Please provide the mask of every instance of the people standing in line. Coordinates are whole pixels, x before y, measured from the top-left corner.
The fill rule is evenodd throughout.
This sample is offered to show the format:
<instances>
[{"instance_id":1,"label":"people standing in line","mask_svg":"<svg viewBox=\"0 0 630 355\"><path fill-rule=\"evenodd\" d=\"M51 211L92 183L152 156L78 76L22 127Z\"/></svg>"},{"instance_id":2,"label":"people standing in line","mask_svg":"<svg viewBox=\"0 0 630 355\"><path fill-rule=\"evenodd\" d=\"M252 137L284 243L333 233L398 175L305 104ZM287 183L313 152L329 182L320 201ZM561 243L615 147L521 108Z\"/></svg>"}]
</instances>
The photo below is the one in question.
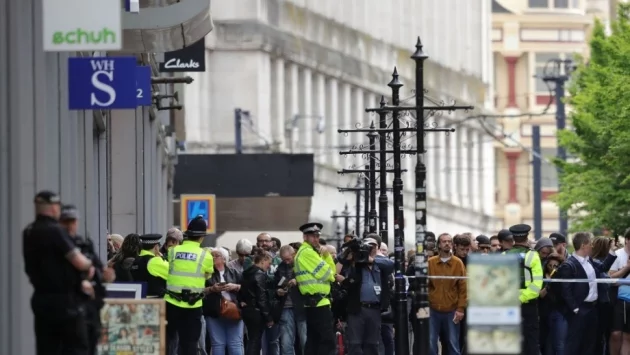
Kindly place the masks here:
<instances>
[{"instance_id":1,"label":"people standing in line","mask_svg":"<svg viewBox=\"0 0 630 355\"><path fill-rule=\"evenodd\" d=\"M549 238L553 243L554 248L556 253L562 255L567 261L570 256L569 253L567 249L567 241L565 236L559 233L550 233Z\"/></svg>"},{"instance_id":2,"label":"people standing in line","mask_svg":"<svg viewBox=\"0 0 630 355\"><path fill-rule=\"evenodd\" d=\"M124 239L120 234L111 234L107 236L107 258L108 260L112 258L121 247Z\"/></svg>"},{"instance_id":3,"label":"people standing in line","mask_svg":"<svg viewBox=\"0 0 630 355\"><path fill-rule=\"evenodd\" d=\"M516 254L520 256L522 271L524 275L524 288L521 289L519 298L521 303L522 333L522 355L540 355L538 302L539 294L542 288L543 278L543 273L542 264L538 253L530 249L530 245L528 235L531 230L531 226L524 224L518 224L509 228L514 244L512 248L503 253L510 254Z\"/></svg>"},{"instance_id":4,"label":"people standing in line","mask_svg":"<svg viewBox=\"0 0 630 355\"><path fill-rule=\"evenodd\" d=\"M472 243L471 238L463 234L460 234L453 237L452 242L454 247L453 251L454 255L458 257L464 264L466 267L468 260L468 255L471 251L471 245Z\"/></svg>"},{"instance_id":5,"label":"people standing in line","mask_svg":"<svg viewBox=\"0 0 630 355\"><path fill-rule=\"evenodd\" d=\"M296 254L294 268L297 284L304 303L307 326L307 339L305 355L330 355L336 348L335 332L333 326L333 318L330 299L331 283L336 281L341 283L345 277L335 274L336 267L331 255L324 253L320 254L319 238L322 224L318 223L306 223L299 228L303 234L304 242Z\"/></svg>"},{"instance_id":6,"label":"people standing in line","mask_svg":"<svg viewBox=\"0 0 630 355\"><path fill-rule=\"evenodd\" d=\"M301 296L297 287L297 282L295 277L294 266L295 250L289 245L280 247L279 254L282 260L276 271L273 282L278 300L278 308L282 310L279 323L280 333L280 346L282 355L295 355L295 346L296 338L300 346L300 355L303 355L306 342L306 323L304 311L304 307Z\"/></svg>"},{"instance_id":7,"label":"people standing in line","mask_svg":"<svg viewBox=\"0 0 630 355\"><path fill-rule=\"evenodd\" d=\"M252 252L253 246L252 242L247 239L242 239L237 242L236 246L236 250L237 258L228 262L227 266L237 271L242 274L244 267L246 258L249 258Z\"/></svg>"},{"instance_id":8,"label":"people standing in line","mask_svg":"<svg viewBox=\"0 0 630 355\"><path fill-rule=\"evenodd\" d=\"M499 241L500 245L500 252L505 252L511 250L513 247L515 242L514 241L512 233L507 229L503 229L498 232L497 237Z\"/></svg>"},{"instance_id":9,"label":"people standing in line","mask_svg":"<svg viewBox=\"0 0 630 355\"><path fill-rule=\"evenodd\" d=\"M160 247L159 243L162 238L161 234L145 234L140 237L141 245L141 249L138 255L135 259L130 270L134 282L146 282L147 286L147 298L160 298L164 296L169 270L169 262L165 260L159 251Z\"/></svg>"},{"instance_id":10,"label":"people standing in line","mask_svg":"<svg viewBox=\"0 0 630 355\"><path fill-rule=\"evenodd\" d=\"M346 335L349 355L377 355L379 351L379 345L381 337L381 313L388 310L391 302L391 297L389 285L389 278L394 272L394 263L387 258L377 256L377 252L380 247L377 240L380 236L368 233L362 242L364 246L369 247L369 255L366 260L361 260L350 248L338 258L340 263L349 264L343 285L347 290L348 303Z\"/></svg>"},{"instance_id":11,"label":"people standing in line","mask_svg":"<svg viewBox=\"0 0 630 355\"><path fill-rule=\"evenodd\" d=\"M489 254L491 251L491 245L490 238L484 235L480 235L476 237L477 251L478 252L484 254Z\"/></svg>"},{"instance_id":12,"label":"people standing in line","mask_svg":"<svg viewBox=\"0 0 630 355\"><path fill-rule=\"evenodd\" d=\"M460 325L464 318L464 312L467 305L467 287L465 279L429 279L429 304L431 309L430 314L430 347L432 355L438 355L438 340L442 339L442 352L447 351L449 355L457 355L461 354L460 333ZM452 253L453 247L452 237L445 232L437 237L438 255L429 258L428 263L429 276L454 276L461 277L466 276L464 263Z\"/></svg>"},{"instance_id":13,"label":"people standing in line","mask_svg":"<svg viewBox=\"0 0 630 355\"><path fill-rule=\"evenodd\" d=\"M207 225L202 216L197 216L189 222L186 234L186 240L180 245L169 249L168 260L170 264L166 287L166 294L164 298L166 302L167 334L167 350L169 354L173 353L176 340L178 348L179 355L197 355L198 344L202 329L201 320L203 316L202 309L206 280L214 273L213 256L206 250L202 249L200 245L207 233Z\"/></svg>"},{"instance_id":14,"label":"people standing in line","mask_svg":"<svg viewBox=\"0 0 630 355\"><path fill-rule=\"evenodd\" d=\"M261 249L256 249L253 253L253 265L243 271L241 287L238 296L238 301L242 309L242 315L244 323L248 333L247 343L245 347L245 355L259 355L262 349L263 335L265 329L269 329L274 325L272 313L272 307L271 302L267 288L268 284L267 276L267 272L271 265L272 257L268 252Z\"/></svg>"},{"instance_id":15,"label":"people standing in line","mask_svg":"<svg viewBox=\"0 0 630 355\"><path fill-rule=\"evenodd\" d=\"M120 249L118 251L108 262L108 266L112 267L116 274L117 280L120 282L133 282L133 278L131 273L131 269L136 257L140 254L141 246L140 235L132 233L125 237Z\"/></svg>"},{"instance_id":16,"label":"people standing in line","mask_svg":"<svg viewBox=\"0 0 630 355\"><path fill-rule=\"evenodd\" d=\"M115 274L112 268L105 267L96 253L92 241L88 238L78 235L78 225L79 213L75 206L71 205L64 205L61 210L60 219L60 223L67 232L81 252L93 263L95 272L92 281L92 285L94 292L93 296L85 302L85 315L90 355L96 355L97 351L97 345L101 332L101 322L100 311L104 305L104 299L106 295L105 283L113 282L115 278Z\"/></svg>"},{"instance_id":17,"label":"people standing in line","mask_svg":"<svg viewBox=\"0 0 630 355\"><path fill-rule=\"evenodd\" d=\"M538 254L540 259L543 264L543 268L544 266L545 260L546 260L548 256L555 252L552 241L548 238L540 238L536 243L534 247L534 249Z\"/></svg>"},{"instance_id":18,"label":"people standing in line","mask_svg":"<svg viewBox=\"0 0 630 355\"><path fill-rule=\"evenodd\" d=\"M564 355L564 350L567 334L567 325L561 300L561 283L554 283L544 282L542 289L539 295L539 332L540 336L539 340L541 351L543 355ZM556 273L559 266L565 261L562 256L554 252L546 257L546 261L543 266L545 280L557 277Z\"/></svg>"},{"instance_id":19,"label":"people standing in line","mask_svg":"<svg viewBox=\"0 0 630 355\"><path fill-rule=\"evenodd\" d=\"M626 284L622 284L617 286L613 285L610 290L611 301L614 305L613 318L611 328L611 335L609 343L611 355L622 355L622 350L626 351L630 350L630 285ZM609 274L611 278L627 279L630 278L630 260L628 256L630 253L630 228L627 228L623 235L625 243L623 248L618 249L615 253L617 257L610 270Z\"/></svg>"},{"instance_id":20,"label":"people standing in line","mask_svg":"<svg viewBox=\"0 0 630 355\"><path fill-rule=\"evenodd\" d=\"M610 294L611 290L610 284L606 283L598 283L598 301L597 306L598 322L597 336L595 354L609 354L609 341L611 333L611 326L613 319L613 311L614 309ZM616 252L616 247L613 239L606 237L598 237L593 239L592 243L593 245L591 259L596 268L599 272L596 278L609 278L608 273L615 262L617 258Z\"/></svg>"},{"instance_id":21,"label":"people standing in line","mask_svg":"<svg viewBox=\"0 0 630 355\"><path fill-rule=\"evenodd\" d=\"M394 355L394 334L393 323L394 323L392 307L391 306L385 311L381 313L381 343L379 347L379 355ZM382 238L378 235L374 235L378 237L377 241L381 241L379 249L377 253L377 257L387 259L391 261L388 256L388 247L386 243L382 242ZM390 295L393 294L394 279L393 274L389 276L388 284L384 286L389 288ZM406 271L413 267L413 265L409 265ZM390 296L390 297L393 302L394 298Z\"/></svg>"},{"instance_id":22,"label":"people standing in line","mask_svg":"<svg viewBox=\"0 0 630 355\"><path fill-rule=\"evenodd\" d=\"M58 222L61 211L61 202L58 195L49 191L41 191L34 198L36 219L23 230L23 255L26 273L34 290L31 302L34 318L36 349L38 355L50 354L89 355L89 343L85 318L85 297L95 294L91 283L95 270L92 262L80 252L71 238Z\"/></svg>"},{"instance_id":23,"label":"people standing in line","mask_svg":"<svg viewBox=\"0 0 630 355\"><path fill-rule=\"evenodd\" d=\"M491 253L497 253L501 251L501 244L499 240L498 235L494 235L490 237L490 241Z\"/></svg>"},{"instance_id":24,"label":"people standing in line","mask_svg":"<svg viewBox=\"0 0 630 355\"><path fill-rule=\"evenodd\" d=\"M562 298L567 308L565 313L568 327L571 333L572 341L567 341L565 348L565 355L590 355L595 354L597 335L598 314L597 310L598 292L598 285L596 281L598 273L603 272L592 261L590 257L592 250L592 235L587 232L578 232L573 237L573 245L576 252L558 269L558 273L561 278L574 279L589 279L588 283L583 282L575 283L562 283Z\"/></svg>"},{"instance_id":25,"label":"people standing in line","mask_svg":"<svg viewBox=\"0 0 630 355\"><path fill-rule=\"evenodd\" d=\"M228 266L229 254L225 248L219 247L212 249L214 263L214 272L211 278L206 281L206 296L203 302L203 307L206 324L206 331L211 341L212 355L243 355L243 336L244 326L240 316L240 307L238 303L238 293L241 288L242 274L236 270Z\"/></svg>"},{"instance_id":26,"label":"people standing in line","mask_svg":"<svg viewBox=\"0 0 630 355\"><path fill-rule=\"evenodd\" d=\"M177 228L173 227L168 230L163 246L159 250L165 260L167 259L168 250L176 245L180 245L183 241L183 233Z\"/></svg>"}]
</instances>

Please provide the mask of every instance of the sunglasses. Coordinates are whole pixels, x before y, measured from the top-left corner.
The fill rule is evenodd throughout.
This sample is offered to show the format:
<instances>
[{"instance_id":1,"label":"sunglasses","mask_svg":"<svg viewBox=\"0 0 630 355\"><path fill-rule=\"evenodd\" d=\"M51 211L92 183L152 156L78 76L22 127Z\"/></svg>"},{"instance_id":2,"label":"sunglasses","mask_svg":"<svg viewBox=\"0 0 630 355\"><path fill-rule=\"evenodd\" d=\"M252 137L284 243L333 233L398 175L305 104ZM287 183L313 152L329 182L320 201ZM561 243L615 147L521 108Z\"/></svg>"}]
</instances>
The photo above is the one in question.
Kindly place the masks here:
<instances>
[{"instance_id":1,"label":"sunglasses","mask_svg":"<svg viewBox=\"0 0 630 355\"><path fill-rule=\"evenodd\" d=\"M478 248L482 250L489 250L492 248L489 246L479 246Z\"/></svg>"}]
</instances>

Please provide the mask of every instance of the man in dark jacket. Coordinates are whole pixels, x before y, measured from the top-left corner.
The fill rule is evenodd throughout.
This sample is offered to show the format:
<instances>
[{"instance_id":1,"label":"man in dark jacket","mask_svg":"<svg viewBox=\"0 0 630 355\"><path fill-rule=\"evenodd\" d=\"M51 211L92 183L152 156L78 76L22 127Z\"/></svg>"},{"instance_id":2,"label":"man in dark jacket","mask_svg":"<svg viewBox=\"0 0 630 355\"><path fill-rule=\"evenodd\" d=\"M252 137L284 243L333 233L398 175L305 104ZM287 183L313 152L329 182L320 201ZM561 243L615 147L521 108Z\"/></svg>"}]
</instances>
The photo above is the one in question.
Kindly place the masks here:
<instances>
[{"instance_id":1,"label":"man in dark jacket","mask_svg":"<svg viewBox=\"0 0 630 355\"><path fill-rule=\"evenodd\" d=\"M301 294L296 286L297 285L293 268L294 264L295 250L289 245L284 245L279 250L279 254L282 261L276 270L273 283L276 290L276 294L278 299L277 310L279 314L280 340L281 354L285 355L290 354L294 354L294 347L297 333L300 347L300 353L303 353L306 342L306 322Z\"/></svg>"}]
</instances>

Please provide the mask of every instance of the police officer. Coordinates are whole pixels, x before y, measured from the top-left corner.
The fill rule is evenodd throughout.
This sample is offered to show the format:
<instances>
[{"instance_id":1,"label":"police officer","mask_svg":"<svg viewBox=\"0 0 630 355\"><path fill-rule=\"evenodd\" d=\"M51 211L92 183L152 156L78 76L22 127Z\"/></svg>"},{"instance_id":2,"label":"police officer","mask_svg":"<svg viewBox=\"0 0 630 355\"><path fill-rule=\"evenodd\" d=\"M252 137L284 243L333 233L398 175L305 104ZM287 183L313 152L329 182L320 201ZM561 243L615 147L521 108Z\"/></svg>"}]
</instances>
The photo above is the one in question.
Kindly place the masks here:
<instances>
[{"instance_id":1,"label":"police officer","mask_svg":"<svg viewBox=\"0 0 630 355\"><path fill-rule=\"evenodd\" d=\"M160 247L159 243L162 238L161 234L145 234L140 236L141 246L141 250L138 257L136 257L131 267L131 272L134 282L147 282L147 298L158 298L163 297L166 287L166 281L168 277L169 262L163 259L159 251Z\"/></svg>"},{"instance_id":2,"label":"police officer","mask_svg":"<svg viewBox=\"0 0 630 355\"><path fill-rule=\"evenodd\" d=\"M538 253L530 249L528 235L531 229L530 225L522 224L518 224L508 228L514 240L514 246L503 254L518 254L521 259L521 267L523 268L524 282L523 287L520 291L522 326L522 355L540 355L539 340L538 298L542 287L543 279L543 273L542 264L540 259Z\"/></svg>"},{"instance_id":3,"label":"police officer","mask_svg":"<svg viewBox=\"0 0 630 355\"><path fill-rule=\"evenodd\" d=\"M104 299L106 295L106 290L104 283L109 282L113 282L115 277L113 269L109 268L104 268L104 266L94 249L93 242L89 238L78 235L78 225L79 213L75 206L71 205L65 205L61 207L60 222L82 253L92 261L95 271L92 280L93 294L85 303L86 312L85 317L87 325L87 331L89 346L89 354L97 354L97 345L101 330L101 324L100 311L104 304Z\"/></svg>"},{"instance_id":4,"label":"police officer","mask_svg":"<svg viewBox=\"0 0 630 355\"><path fill-rule=\"evenodd\" d=\"M307 339L304 355L331 355L336 348L330 297L331 283L335 281L341 282L344 278L340 275L335 275L336 268L332 256L328 253L320 253L319 239L322 223L306 223L299 228L303 234L304 242L299 249L295 257L294 270L299 290L303 298L305 309L307 328Z\"/></svg>"},{"instance_id":5,"label":"police officer","mask_svg":"<svg viewBox=\"0 0 630 355\"><path fill-rule=\"evenodd\" d=\"M201 333L202 301L204 293L206 279L210 278L214 271L212 254L199 246L206 235L207 224L201 215L191 220L185 233L186 238L182 244L171 248L168 253L168 260L170 264L166 285L166 294L164 298L166 302L167 334L167 348L169 354L174 354L175 341L178 337L179 355L197 355L197 346Z\"/></svg>"},{"instance_id":6,"label":"police officer","mask_svg":"<svg viewBox=\"0 0 630 355\"><path fill-rule=\"evenodd\" d=\"M94 273L91 261L77 249L74 243L58 222L61 206L59 195L49 191L41 191L34 198L36 217L35 221L26 227L23 233L23 254L26 272L34 289L31 304L34 315L37 354L62 354L66 355L89 354L89 348L84 317L83 292L89 293L93 292L91 285L86 279Z\"/></svg>"}]
</instances>

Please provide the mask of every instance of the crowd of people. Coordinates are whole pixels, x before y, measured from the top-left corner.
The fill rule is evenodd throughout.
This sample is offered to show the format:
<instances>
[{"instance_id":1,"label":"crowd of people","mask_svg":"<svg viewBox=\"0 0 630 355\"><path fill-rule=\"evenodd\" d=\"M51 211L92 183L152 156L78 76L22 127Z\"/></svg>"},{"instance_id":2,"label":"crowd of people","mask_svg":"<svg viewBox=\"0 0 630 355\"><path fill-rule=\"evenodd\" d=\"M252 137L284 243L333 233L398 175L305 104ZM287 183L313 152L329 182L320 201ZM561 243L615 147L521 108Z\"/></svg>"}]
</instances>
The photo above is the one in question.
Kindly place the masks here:
<instances>
[{"instance_id":1,"label":"crowd of people","mask_svg":"<svg viewBox=\"0 0 630 355\"><path fill-rule=\"evenodd\" d=\"M164 298L167 304L167 354L266 354L275 355L348 353L394 355L394 330L392 301L394 268L393 255L378 234L370 233L361 238L348 234L338 250L321 236L321 223L308 223L300 227L304 241L284 245L268 233L259 233L254 244L247 239L239 240L233 252L224 247L204 248L201 244L206 234L206 225L201 216L192 220L185 232L171 227L165 238L160 234L130 234L125 237L114 234L108 235L108 262L101 263L89 239L77 235L78 210L70 205L63 205L56 194L44 190L35 197L36 220L25 229L23 239L26 272L35 289L31 304L34 312L38 354L95 354L100 330L99 312L105 296L104 283L116 281L147 283L147 298ZM521 223L490 237L465 233L456 235L428 233L427 251L428 255L431 354L466 354L467 265L469 253L520 255L523 278L520 291L523 354L599 355L604 354L624 355L630 352L629 284L597 281L606 278L625 279L630 273L630 228L623 236L623 245L608 237L595 237L590 233L575 233L572 237L574 252L570 254L567 238L556 232L533 243L529 237L530 227ZM415 276L414 255L410 254L404 267L408 276Z\"/></svg>"}]
</instances>

